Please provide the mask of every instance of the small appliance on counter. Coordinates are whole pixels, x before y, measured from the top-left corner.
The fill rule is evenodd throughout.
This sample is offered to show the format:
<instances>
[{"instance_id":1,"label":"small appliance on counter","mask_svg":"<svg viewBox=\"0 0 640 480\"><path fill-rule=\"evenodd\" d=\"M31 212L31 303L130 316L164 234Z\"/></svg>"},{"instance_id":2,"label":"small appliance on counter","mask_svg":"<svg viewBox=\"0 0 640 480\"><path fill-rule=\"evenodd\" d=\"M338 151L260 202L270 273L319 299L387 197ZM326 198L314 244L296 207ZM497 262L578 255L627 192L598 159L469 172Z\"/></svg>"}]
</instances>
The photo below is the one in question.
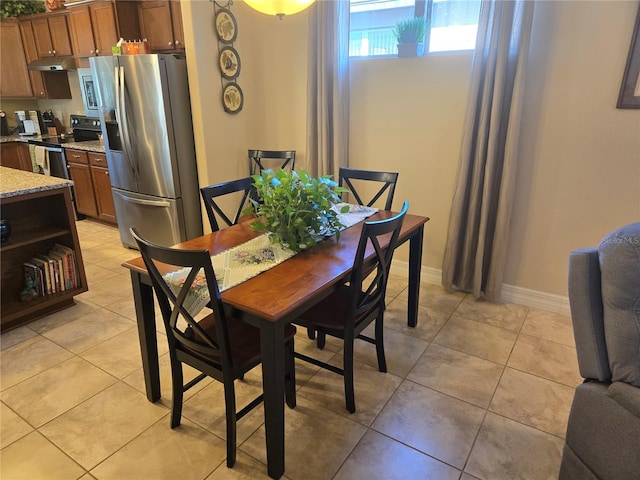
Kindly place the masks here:
<instances>
[{"instance_id":1,"label":"small appliance on counter","mask_svg":"<svg viewBox=\"0 0 640 480\"><path fill-rule=\"evenodd\" d=\"M31 110L29 111L15 111L18 127L18 131L20 135L28 136L39 135L46 131L44 125L41 111Z\"/></svg>"}]
</instances>

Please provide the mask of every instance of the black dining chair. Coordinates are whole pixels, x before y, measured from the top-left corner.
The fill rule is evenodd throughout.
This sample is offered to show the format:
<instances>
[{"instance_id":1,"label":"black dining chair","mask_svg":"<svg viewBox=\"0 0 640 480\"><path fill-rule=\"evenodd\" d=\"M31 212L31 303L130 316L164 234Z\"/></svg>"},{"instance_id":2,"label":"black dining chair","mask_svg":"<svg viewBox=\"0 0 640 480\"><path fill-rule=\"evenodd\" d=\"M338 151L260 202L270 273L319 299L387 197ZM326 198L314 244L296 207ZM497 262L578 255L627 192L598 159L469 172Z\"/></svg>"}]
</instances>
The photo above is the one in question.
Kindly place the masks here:
<instances>
[{"instance_id":1,"label":"black dining chair","mask_svg":"<svg viewBox=\"0 0 640 480\"><path fill-rule=\"evenodd\" d=\"M250 199L257 200L257 193L251 177L247 177L231 181L200 188L201 194L209 220L212 232L220 230L219 219L227 226L235 225L246 217L241 213L246 207L251 205ZM236 193L243 192L236 210L228 216L220 204L217 199L222 196ZM247 219L253 215L246 215ZM226 212L231 212L228 208Z\"/></svg>"},{"instance_id":2,"label":"black dining chair","mask_svg":"<svg viewBox=\"0 0 640 480\"><path fill-rule=\"evenodd\" d=\"M297 318L295 323L318 332L319 339L328 335L342 339L344 343L343 354L343 369L296 351L295 357L343 376L347 411L355 413L354 377L353 364L355 338L362 339L376 346L379 372L387 372L384 348L383 329L386 290L391 263L400 231L409 203L405 201L401 212L393 217L385 220L364 222L351 274L347 283L342 284L337 290ZM363 330L375 320L375 339L362 334ZM373 248L373 258L365 258ZM389 243L387 247L382 247L387 239ZM324 348L324 342L319 347Z\"/></svg>"},{"instance_id":3,"label":"black dining chair","mask_svg":"<svg viewBox=\"0 0 640 480\"><path fill-rule=\"evenodd\" d=\"M359 205L373 206L383 195L386 191L387 194L384 205L384 210L391 210L396 185L398 177L398 172L388 172L356 169L344 167L340 167L339 172L339 185L348 188ZM366 185L371 182L376 182L381 185L376 186L375 194L371 196L365 196L362 194L366 191Z\"/></svg>"},{"instance_id":4,"label":"black dining chair","mask_svg":"<svg viewBox=\"0 0 640 480\"><path fill-rule=\"evenodd\" d=\"M388 172L357 169L345 167L339 167L339 185L348 188L350 192L343 194L343 200L346 195L352 194L356 202L360 205L372 207L382 196L386 192L387 194L384 205L384 210L391 210L398 176L398 172ZM366 190L366 184L370 182L376 182L376 193L371 196L364 196L363 192ZM312 329L308 327L307 332L308 338L312 339L316 338L316 332ZM324 346L324 339L321 335L318 339L318 347ZM363 197L368 200L363 200Z\"/></svg>"},{"instance_id":5,"label":"black dining chair","mask_svg":"<svg viewBox=\"0 0 640 480\"><path fill-rule=\"evenodd\" d=\"M260 174L265 169L271 168L272 170L276 170L280 168L284 169L295 170L295 162L296 150L266 150L248 149L249 165L249 170L250 174ZM275 165L275 169L272 165L271 164Z\"/></svg>"},{"instance_id":6,"label":"black dining chair","mask_svg":"<svg viewBox=\"0 0 640 480\"><path fill-rule=\"evenodd\" d=\"M170 425L172 429L180 425L182 408L183 393L208 376L224 384L224 398L226 413L227 466L232 468L236 459L236 423L263 401L263 393L237 412L234 382L261 362L260 335L259 329L229 314L224 308L208 250L186 250L163 247L144 240L135 229L131 227L130 231L138 246L151 280L161 312L168 340L172 380L172 399ZM294 408L296 404L294 352L294 337L296 330L293 325L286 325L285 330L285 393L287 406ZM189 293L194 285L202 289L205 283L211 300L208 306L213 311L197 321L188 310ZM182 364L187 364L202 373L184 385ZM170 271L184 269L184 281L179 284L167 280L162 274Z\"/></svg>"}]
</instances>

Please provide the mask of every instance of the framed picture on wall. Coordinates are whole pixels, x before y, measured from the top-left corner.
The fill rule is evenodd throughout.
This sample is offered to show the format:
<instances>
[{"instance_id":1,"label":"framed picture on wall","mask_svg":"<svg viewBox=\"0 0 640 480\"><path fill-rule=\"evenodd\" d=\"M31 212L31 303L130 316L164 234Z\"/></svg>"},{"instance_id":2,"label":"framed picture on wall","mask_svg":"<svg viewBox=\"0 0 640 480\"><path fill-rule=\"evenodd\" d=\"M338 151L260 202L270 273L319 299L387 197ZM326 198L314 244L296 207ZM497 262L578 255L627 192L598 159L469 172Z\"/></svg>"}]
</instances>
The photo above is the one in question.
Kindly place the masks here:
<instances>
[{"instance_id":1,"label":"framed picture on wall","mask_svg":"<svg viewBox=\"0 0 640 480\"><path fill-rule=\"evenodd\" d=\"M81 91L85 106L86 113L89 115L90 111L97 112L98 108L97 99L93 77L90 75L81 75L81 85L82 89Z\"/></svg>"},{"instance_id":2,"label":"framed picture on wall","mask_svg":"<svg viewBox=\"0 0 640 480\"><path fill-rule=\"evenodd\" d=\"M639 6L631 41L631 43L624 74L617 105L617 108L640 108L640 39L638 38L640 34L640 6Z\"/></svg>"}]
</instances>

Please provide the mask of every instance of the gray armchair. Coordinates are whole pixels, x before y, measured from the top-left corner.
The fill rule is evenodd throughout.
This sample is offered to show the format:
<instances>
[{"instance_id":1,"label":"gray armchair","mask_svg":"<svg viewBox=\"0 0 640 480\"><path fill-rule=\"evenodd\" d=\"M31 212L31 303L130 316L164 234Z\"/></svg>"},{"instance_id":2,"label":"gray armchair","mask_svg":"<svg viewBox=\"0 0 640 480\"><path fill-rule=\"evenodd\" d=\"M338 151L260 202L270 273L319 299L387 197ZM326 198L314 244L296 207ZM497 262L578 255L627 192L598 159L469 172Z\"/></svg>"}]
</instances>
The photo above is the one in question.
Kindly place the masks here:
<instances>
[{"instance_id":1,"label":"gray armchair","mask_svg":"<svg viewBox=\"0 0 640 480\"><path fill-rule=\"evenodd\" d=\"M569 298L580 373L585 380L576 389L568 423L562 462L559 476L561 480L621 480L640 479L640 223L635 223L616 230L604 238L599 247L574 251L569 256Z\"/></svg>"}]
</instances>

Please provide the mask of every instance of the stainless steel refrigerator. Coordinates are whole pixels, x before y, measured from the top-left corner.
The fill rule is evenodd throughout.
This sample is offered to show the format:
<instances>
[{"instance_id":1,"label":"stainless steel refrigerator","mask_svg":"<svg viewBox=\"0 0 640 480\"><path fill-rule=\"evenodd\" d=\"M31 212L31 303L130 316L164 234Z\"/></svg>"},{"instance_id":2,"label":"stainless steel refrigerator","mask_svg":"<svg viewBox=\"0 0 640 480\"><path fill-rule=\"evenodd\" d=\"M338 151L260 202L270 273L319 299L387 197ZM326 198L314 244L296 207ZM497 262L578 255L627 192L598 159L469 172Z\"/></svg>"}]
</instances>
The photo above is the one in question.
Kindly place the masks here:
<instances>
[{"instance_id":1,"label":"stainless steel refrigerator","mask_svg":"<svg viewBox=\"0 0 640 480\"><path fill-rule=\"evenodd\" d=\"M129 231L130 227L135 226L142 236L153 242L168 246L202 235L202 222L186 63L185 59L171 54L150 54L142 55L93 57L89 59L95 87L117 218L121 241L125 246L137 248Z\"/></svg>"}]
</instances>

